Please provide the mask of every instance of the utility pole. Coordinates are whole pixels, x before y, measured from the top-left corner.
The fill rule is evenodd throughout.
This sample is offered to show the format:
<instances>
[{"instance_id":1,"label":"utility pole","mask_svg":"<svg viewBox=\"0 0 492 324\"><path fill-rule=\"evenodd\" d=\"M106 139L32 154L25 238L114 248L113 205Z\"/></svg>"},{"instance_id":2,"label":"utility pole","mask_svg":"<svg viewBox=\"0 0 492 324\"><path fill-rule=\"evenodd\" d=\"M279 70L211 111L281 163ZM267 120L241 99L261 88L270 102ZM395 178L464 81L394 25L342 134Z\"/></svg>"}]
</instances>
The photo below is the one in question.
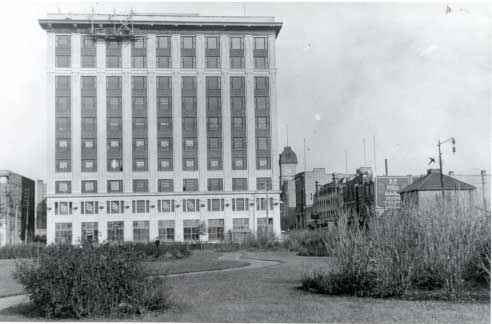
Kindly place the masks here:
<instances>
[{"instance_id":1,"label":"utility pole","mask_svg":"<svg viewBox=\"0 0 492 324\"><path fill-rule=\"evenodd\" d=\"M304 151L304 170L307 171L306 156L306 141L304 137L304 143L303 141L304 145L303 143L304 147L303 145Z\"/></svg>"},{"instance_id":2,"label":"utility pole","mask_svg":"<svg viewBox=\"0 0 492 324\"><path fill-rule=\"evenodd\" d=\"M442 171L443 173L442 164L442 158L441 145L450 141L451 141L453 145L453 149L452 150L453 154L456 153L455 142L456 144L455 138L453 137L450 138L442 142L439 139L438 144L439 159L440 175L440 183L443 201L444 203L445 195L445 194L443 182L443 176Z\"/></svg>"},{"instance_id":3,"label":"utility pole","mask_svg":"<svg viewBox=\"0 0 492 324\"><path fill-rule=\"evenodd\" d=\"M486 213L487 210L487 205L485 192L486 174L486 170L481 170L481 176L483 200L483 208Z\"/></svg>"}]
</instances>

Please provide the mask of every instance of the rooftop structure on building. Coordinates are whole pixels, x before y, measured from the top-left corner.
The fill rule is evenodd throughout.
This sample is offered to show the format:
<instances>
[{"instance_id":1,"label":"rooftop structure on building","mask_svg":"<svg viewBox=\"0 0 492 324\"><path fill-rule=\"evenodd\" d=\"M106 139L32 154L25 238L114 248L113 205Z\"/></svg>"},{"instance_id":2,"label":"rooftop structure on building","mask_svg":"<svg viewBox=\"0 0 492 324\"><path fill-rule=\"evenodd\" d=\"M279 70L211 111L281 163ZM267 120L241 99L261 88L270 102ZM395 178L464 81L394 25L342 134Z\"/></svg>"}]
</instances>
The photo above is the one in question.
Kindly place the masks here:
<instances>
[{"instance_id":1,"label":"rooftop structure on building","mask_svg":"<svg viewBox=\"0 0 492 324\"><path fill-rule=\"evenodd\" d=\"M442 175L443 187L441 187L441 174L439 169L428 169L427 175L421 178L409 185L399 191L399 193L403 193L417 191L439 191L443 189L446 190L475 190L476 187L447 175L444 174Z\"/></svg>"}]
</instances>

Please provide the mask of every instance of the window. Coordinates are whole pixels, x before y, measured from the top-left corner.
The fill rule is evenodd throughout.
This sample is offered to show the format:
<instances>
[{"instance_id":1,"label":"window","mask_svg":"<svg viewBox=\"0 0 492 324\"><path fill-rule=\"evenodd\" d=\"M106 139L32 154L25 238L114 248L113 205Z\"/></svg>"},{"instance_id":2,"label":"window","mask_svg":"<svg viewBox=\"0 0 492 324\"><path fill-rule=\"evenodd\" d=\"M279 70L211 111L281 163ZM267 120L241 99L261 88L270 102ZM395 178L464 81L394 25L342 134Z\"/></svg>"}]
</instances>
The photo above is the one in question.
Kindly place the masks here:
<instances>
[{"instance_id":1,"label":"window","mask_svg":"<svg viewBox=\"0 0 492 324\"><path fill-rule=\"evenodd\" d=\"M171 107L171 98L169 97L158 97L158 109L164 111L169 111Z\"/></svg>"},{"instance_id":2,"label":"window","mask_svg":"<svg viewBox=\"0 0 492 324\"><path fill-rule=\"evenodd\" d=\"M209 49L219 49L219 41L218 37L206 37L206 48Z\"/></svg>"},{"instance_id":3,"label":"window","mask_svg":"<svg viewBox=\"0 0 492 324\"><path fill-rule=\"evenodd\" d=\"M82 142L83 147L82 148L84 152L94 152L96 149L96 144L95 139L83 139Z\"/></svg>"},{"instance_id":4,"label":"window","mask_svg":"<svg viewBox=\"0 0 492 324\"><path fill-rule=\"evenodd\" d=\"M182 201L183 205L183 212L198 212L199 210L199 200L197 199L185 199Z\"/></svg>"},{"instance_id":5,"label":"window","mask_svg":"<svg viewBox=\"0 0 492 324\"><path fill-rule=\"evenodd\" d=\"M232 199L232 210L235 211L245 211L249 210L249 199L247 198L235 198L237 199Z\"/></svg>"},{"instance_id":6,"label":"window","mask_svg":"<svg viewBox=\"0 0 492 324\"><path fill-rule=\"evenodd\" d=\"M268 89L268 77L255 77L255 89L259 89L263 90L264 89Z\"/></svg>"},{"instance_id":7,"label":"window","mask_svg":"<svg viewBox=\"0 0 492 324\"><path fill-rule=\"evenodd\" d=\"M119 139L108 139L108 151L113 153L118 152L120 152L121 144L121 140Z\"/></svg>"},{"instance_id":8,"label":"window","mask_svg":"<svg viewBox=\"0 0 492 324\"><path fill-rule=\"evenodd\" d=\"M232 161L233 164L232 169L235 170L245 170L246 168L246 163L245 158L233 158Z\"/></svg>"},{"instance_id":9,"label":"window","mask_svg":"<svg viewBox=\"0 0 492 324\"><path fill-rule=\"evenodd\" d=\"M72 202L55 202L55 215L71 215L72 213Z\"/></svg>"},{"instance_id":10,"label":"window","mask_svg":"<svg viewBox=\"0 0 492 324\"><path fill-rule=\"evenodd\" d=\"M96 47L96 43L94 39L93 38L88 36L84 36L83 38L82 45L83 48L94 48Z\"/></svg>"},{"instance_id":11,"label":"window","mask_svg":"<svg viewBox=\"0 0 492 324\"><path fill-rule=\"evenodd\" d=\"M257 50L266 50L267 48L267 38L263 37L255 37L254 40L254 49Z\"/></svg>"},{"instance_id":12,"label":"window","mask_svg":"<svg viewBox=\"0 0 492 324\"><path fill-rule=\"evenodd\" d=\"M136 96L132 97L133 108L134 112L138 111L139 112L145 112L146 110L146 97L139 96Z\"/></svg>"},{"instance_id":13,"label":"window","mask_svg":"<svg viewBox=\"0 0 492 324\"><path fill-rule=\"evenodd\" d=\"M257 137L256 140L256 144L257 150L269 150L270 148L270 138L268 137Z\"/></svg>"},{"instance_id":14,"label":"window","mask_svg":"<svg viewBox=\"0 0 492 324\"><path fill-rule=\"evenodd\" d=\"M157 56L157 68L171 68L172 63L172 59L171 56Z\"/></svg>"},{"instance_id":15,"label":"window","mask_svg":"<svg viewBox=\"0 0 492 324\"><path fill-rule=\"evenodd\" d=\"M56 164L56 172L70 172L71 170L71 161L66 159L57 159Z\"/></svg>"},{"instance_id":16,"label":"window","mask_svg":"<svg viewBox=\"0 0 492 324\"><path fill-rule=\"evenodd\" d=\"M72 242L72 224L70 223L55 223L55 243L60 244L71 244Z\"/></svg>"},{"instance_id":17,"label":"window","mask_svg":"<svg viewBox=\"0 0 492 324\"><path fill-rule=\"evenodd\" d=\"M236 230L249 230L249 219L247 218L233 218L233 229Z\"/></svg>"},{"instance_id":18,"label":"window","mask_svg":"<svg viewBox=\"0 0 492 324\"><path fill-rule=\"evenodd\" d=\"M264 218L259 218L257 219L258 231L272 231L273 229L273 218L268 218L268 222L266 218L266 217Z\"/></svg>"},{"instance_id":19,"label":"window","mask_svg":"<svg viewBox=\"0 0 492 324\"><path fill-rule=\"evenodd\" d=\"M90 117L83 117L82 120L82 131L85 132L95 132L97 128L97 125L96 118Z\"/></svg>"},{"instance_id":20,"label":"window","mask_svg":"<svg viewBox=\"0 0 492 324\"><path fill-rule=\"evenodd\" d=\"M199 240L199 234L200 236L199 229L199 220L183 220L183 228L184 240L187 241L195 241Z\"/></svg>"},{"instance_id":21,"label":"window","mask_svg":"<svg viewBox=\"0 0 492 324\"><path fill-rule=\"evenodd\" d=\"M242 117L233 117L232 120L233 125L232 126L233 129L243 129L244 127L244 118Z\"/></svg>"},{"instance_id":22,"label":"window","mask_svg":"<svg viewBox=\"0 0 492 324\"><path fill-rule=\"evenodd\" d=\"M148 242L149 240L149 221L133 221L133 241L138 242Z\"/></svg>"},{"instance_id":23,"label":"window","mask_svg":"<svg viewBox=\"0 0 492 324\"><path fill-rule=\"evenodd\" d=\"M94 55L81 55L81 67L84 68L95 68L96 66L96 56Z\"/></svg>"},{"instance_id":24,"label":"window","mask_svg":"<svg viewBox=\"0 0 492 324\"><path fill-rule=\"evenodd\" d=\"M115 221L111 222L107 222L107 240L109 241L122 242L124 241L124 222L122 221Z\"/></svg>"},{"instance_id":25,"label":"window","mask_svg":"<svg viewBox=\"0 0 492 324\"><path fill-rule=\"evenodd\" d=\"M244 111L245 109L245 98L241 96L233 96L235 97L231 97L231 110L236 111Z\"/></svg>"},{"instance_id":26,"label":"window","mask_svg":"<svg viewBox=\"0 0 492 324\"><path fill-rule=\"evenodd\" d=\"M243 49L243 38L241 37L231 37L230 39L231 49Z\"/></svg>"},{"instance_id":27,"label":"window","mask_svg":"<svg viewBox=\"0 0 492 324\"><path fill-rule=\"evenodd\" d=\"M245 88L244 87L244 77L238 76L234 76L230 78L231 82L231 89L237 90Z\"/></svg>"},{"instance_id":28,"label":"window","mask_svg":"<svg viewBox=\"0 0 492 324\"><path fill-rule=\"evenodd\" d=\"M81 214L98 214L98 202L96 201L82 201L81 204Z\"/></svg>"},{"instance_id":29,"label":"window","mask_svg":"<svg viewBox=\"0 0 492 324\"><path fill-rule=\"evenodd\" d=\"M159 239L163 241L174 241L175 239L175 221L173 220L159 220L158 223Z\"/></svg>"},{"instance_id":30,"label":"window","mask_svg":"<svg viewBox=\"0 0 492 324\"><path fill-rule=\"evenodd\" d=\"M184 138L184 150L187 151L194 151L196 148L196 139L194 138Z\"/></svg>"},{"instance_id":31,"label":"window","mask_svg":"<svg viewBox=\"0 0 492 324\"><path fill-rule=\"evenodd\" d=\"M95 159L83 159L82 162L82 172L93 172L97 171L97 166L96 168L97 163Z\"/></svg>"},{"instance_id":32,"label":"window","mask_svg":"<svg viewBox=\"0 0 492 324\"><path fill-rule=\"evenodd\" d=\"M221 98L219 97L214 97L208 96L207 99L207 110L210 112L220 112L221 104Z\"/></svg>"},{"instance_id":33,"label":"window","mask_svg":"<svg viewBox=\"0 0 492 324\"><path fill-rule=\"evenodd\" d=\"M97 180L84 180L81 182L82 192L85 193L96 193L97 191Z\"/></svg>"},{"instance_id":34,"label":"window","mask_svg":"<svg viewBox=\"0 0 492 324\"><path fill-rule=\"evenodd\" d=\"M55 189L56 193L63 193L61 194L67 193L71 193L71 182L69 181L56 181L55 184Z\"/></svg>"},{"instance_id":35,"label":"window","mask_svg":"<svg viewBox=\"0 0 492 324\"><path fill-rule=\"evenodd\" d=\"M194 191L198 191L198 179L183 179L183 191L187 192Z\"/></svg>"},{"instance_id":36,"label":"window","mask_svg":"<svg viewBox=\"0 0 492 324\"><path fill-rule=\"evenodd\" d=\"M109 214L117 214L124 213L124 201L116 200L112 200L114 201L107 201L107 206L106 206L108 215Z\"/></svg>"},{"instance_id":37,"label":"window","mask_svg":"<svg viewBox=\"0 0 492 324\"><path fill-rule=\"evenodd\" d=\"M196 60L194 56L193 57L189 56L182 56L181 59L181 67L184 68L195 68Z\"/></svg>"},{"instance_id":38,"label":"window","mask_svg":"<svg viewBox=\"0 0 492 324\"><path fill-rule=\"evenodd\" d=\"M171 128L171 119L166 117L163 117L159 118L159 130L162 131L170 130Z\"/></svg>"},{"instance_id":39,"label":"window","mask_svg":"<svg viewBox=\"0 0 492 324\"><path fill-rule=\"evenodd\" d=\"M171 89L171 86L172 82L171 77L165 76L158 76L157 79L157 88L160 89Z\"/></svg>"},{"instance_id":40,"label":"window","mask_svg":"<svg viewBox=\"0 0 492 324\"><path fill-rule=\"evenodd\" d=\"M232 149L235 150L241 150L245 149L245 138L241 137L234 137L232 143Z\"/></svg>"},{"instance_id":41,"label":"window","mask_svg":"<svg viewBox=\"0 0 492 324\"><path fill-rule=\"evenodd\" d=\"M254 68L257 69L267 69L268 67L268 58L266 57L254 57Z\"/></svg>"},{"instance_id":42,"label":"window","mask_svg":"<svg viewBox=\"0 0 492 324\"><path fill-rule=\"evenodd\" d=\"M265 110L269 109L269 97L255 97L255 108L258 110Z\"/></svg>"},{"instance_id":43,"label":"window","mask_svg":"<svg viewBox=\"0 0 492 324\"><path fill-rule=\"evenodd\" d=\"M145 39L142 37L134 39L132 44L133 46L133 48L137 48L141 49L146 47L146 39Z\"/></svg>"},{"instance_id":44,"label":"window","mask_svg":"<svg viewBox=\"0 0 492 324\"><path fill-rule=\"evenodd\" d=\"M171 159L167 158L163 158L159 159L159 171L169 171L173 168L172 167Z\"/></svg>"},{"instance_id":45,"label":"window","mask_svg":"<svg viewBox=\"0 0 492 324\"><path fill-rule=\"evenodd\" d=\"M182 79L182 89L187 89L192 90L190 89L195 89L195 77L193 76L183 76Z\"/></svg>"},{"instance_id":46,"label":"window","mask_svg":"<svg viewBox=\"0 0 492 324\"><path fill-rule=\"evenodd\" d=\"M218 56L208 56L205 58L206 64L206 68L211 69L216 69L220 68L220 57Z\"/></svg>"},{"instance_id":47,"label":"window","mask_svg":"<svg viewBox=\"0 0 492 324\"><path fill-rule=\"evenodd\" d=\"M89 110L95 111L96 110L97 104L96 97L90 96L84 96L82 97L81 98L82 103L81 101L82 110L86 111Z\"/></svg>"},{"instance_id":48,"label":"window","mask_svg":"<svg viewBox=\"0 0 492 324\"><path fill-rule=\"evenodd\" d=\"M267 203L267 199L265 198L256 198L256 210L266 210L267 206L266 203ZM273 198L269 198L269 210L273 210Z\"/></svg>"},{"instance_id":49,"label":"window","mask_svg":"<svg viewBox=\"0 0 492 324\"><path fill-rule=\"evenodd\" d=\"M114 132L120 132L122 129L122 119L120 118L108 118L108 130Z\"/></svg>"},{"instance_id":50,"label":"window","mask_svg":"<svg viewBox=\"0 0 492 324\"><path fill-rule=\"evenodd\" d=\"M219 130L219 118L217 117L209 117L208 120L207 127L208 125L208 130Z\"/></svg>"},{"instance_id":51,"label":"window","mask_svg":"<svg viewBox=\"0 0 492 324\"><path fill-rule=\"evenodd\" d=\"M259 129L269 129L269 117L256 117L256 128Z\"/></svg>"},{"instance_id":52,"label":"window","mask_svg":"<svg viewBox=\"0 0 492 324\"><path fill-rule=\"evenodd\" d=\"M132 56L132 67L135 68L146 68L146 57L144 56Z\"/></svg>"},{"instance_id":53,"label":"window","mask_svg":"<svg viewBox=\"0 0 492 324\"><path fill-rule=\"evenodd\" d=\"M108 90L117 90L121 89L121 77L117 76L107 76L106 81L107 84L106 85Z\"/></svg>"},{"instance_id":54,"label":"window","mask_svg":"<svg viewBox=\"0 0 492 324\"><path fill-rule=\"evenodd\" d=\"M221 168L219 159L213 158L209 158L208 161L208 169L211 170L220 170Z\"/></svg>"},{"instance_id":55,"label":"window","mask_svg":"<svg viewBox=\"0 0 492 324\"><path fill-rule=\"evenodd\" d=\"M208 139L208 150L213 151L220 151L221 149L221 143L220 138L215 137L211 137L209 138Z\"/></svg>"},{"instance_id":56,"label":"window","mask_svg":"<svg viewBox=\"0 0 492 324\"><path fill-rule=\"evenodd\" d=\"M170 36L160 36L158 37L157 38L157 48L162 49L166 49L171 48Z\"/></svg>"},{"instance_id":57,"label":"window","mask_svg":"<svg viewBox=\"0 0 492 324\"><path fill-rule=\"evenodd\" d=\"M55 100L56 102L56 111L59 112L70 112L71 104L70 97L62 96L57 96Z\"/></svg>"},{"instance_id":58,"label":"window","mask_svg":"<svg viewBox=\"0 0 492 324\"><path fill-rule=\"evenodd\" d=\"M132 212L135 213L148 213L149 211L149 200L133 200L132 203Z\"/></svg>"},{"instance_id":59,"label":"window","mask_svg":"<svg viewBox=\"0 0 492 324\"><path fill-rule=\"evenodd\" d=\"M270 190L272 189L272 185L271 178L257 178L257 182L256 180L257 186L257 190Z\"/></svg>"},{"instance_id":60,"label":"window","mask_svg":"<svg viewBox=\"0 0 492 324\"><path fill-rule=\"evenodd\" d=\"M121 56L112 55L108 55L106 58L106 67L109 68L121 68Z\"/></svg>"},{"instance_id":61,"label":"window","mask_svg":"<svg viewBox=\"0 0 492 324\"><path fill-rule=\"evenodd\" d=\"M96 88L96 77L92 76L82 76L81 79L82 85L82 89L87 90L97 89Z\"/></svg>"},{"instance_id":62,"label":"window","mask_svg":"<svg viewBox=\"0 0 492 324\"><path fill-rule=\"evenodd\" d=\"M224 209L224 199L208 199L208 211L223 211Z\"/></svg>"},{"instance_id":63,"label":"window","mask_svg":"<svg viewBox=\"0 0 492 324\"><path fill-rule=\"evenodd\" d=\"M235 191L248 191L247 178L233 178L232 181L232 190Z\"/></svg>"},{"instance_id":64,"label":"window","mask_svg":"<svg viewBox=\"0 0 492 324\"><path fill-rule=\"evenodd\" d=\"M242 57L232 56L234 57L230 57L230 64L231 69L243 69L244 67L244 58Z\"/></svg>"},{"instance_id":65,"label":"window","mask_svg":"<svg viewBox=\"0 0 492 324\"><path fill-rule=\"evenodd\" d=\"M107 47L109 48L116 49L114 48L118 48L122 45L117 41L108 41L107 43Z\"/></svg>"},{"instance_id":66,"label":"window","mask_svg":"<svg viewBox=\"0 0 492 324\"><path fill-rule=\"evenodd\" d=\"M147 159L143 158L135 158L134 161L134 171L147 171Z\"/></svg>"},{"instance_id":67,"label":"window","mask_svg":"<svg viewBox=\"0 0 492 324\"><path fill-rule=\"evenodd\" d=\"M147 129L147 120L146 118L136 117L134 118L133 119L133 130L136 131L146 131Z\"/></svg>"},{"instance_id":68,"label":"window","mask_svg":"<svg viewBox=\"0 0 492 324\"><path fill-rule=\"evenodd\" d=\"M66 132L70 132L71 128L70 118L61 117L57 117L56 120L56 128L57 132L62 132L60 133Z\"/></svg>"},{"instance_id":69,"label":"window","mask_svg":"<svg viewBox=\"0 0 492 324\"><path fill-rule=\"evenodd\" d=\"M121 103L121 97L108 97L107 101L108 107L109 110L113 112L120 113L121 113L122 104Z\"/></svg>"},{"instance_id":70,"label":"window","mask_svg":"<svg viewBox=\"0 0 492 324\"><path fill-rule=\"evenodd\" d=\"M181 39L181 48L184 49L194 49L195 47L195 37L193 36L182 36Z\"/></svg>"},{"instance_id":71,"label":"window","mask_svg":"<svg viewBox=\"0 0 492 324\"><path fill-rule=\"evenodd\" d=\"M67 90L71 88L70 79L71 81L70 76L56 76L55 83L56 89L62 90L60 89L65 89Z\"/></svg>"},{"instance_id":72,"label":"window","mask_svg":"<svg viewBox=\"0 0 492 324\"><path fill-rule=\"evenodd\" d=\"M107 160L108 164L108 171L112 172L116 172L123 171L123 167L122 160L120 159L109 159Z\"/></svg>"},{"instance_id":73,"label":"window","mask_svg":"<svg viewBox=\"0 0 492 324\"><path fill-rule=\"evenodd\" d=\"M221 87L220 81L220 77L210 76L208 77L206 77L206 83L207 89L214 90L219 90Z\"/></svg>"},{"instance_id":74,"label":"window","mask_svg":"<svg viewBox=\"0 0 492 324\"><path fill-rule=\"evenodd\" d=\"M182 104L183 112L189 114L195 114L196 108L195 110L196 104L196 97L182 97Z\"/></svg>"},{"instance_id":75,"label":"window","mask_svg":"<svg viewBox=\"0 0 492 324\"><path fill-rule=\"evenodd\" d=\"M184 117L183 120L183 130L191 131L196 129L196 118L194 117Z\"/></svg>"},{"instance_id":76,"label":"window","mask_svg":"<svg viewBox=\"0 0 492 324\"><path fill-rule=\"evenodd\" d=\"M158 191L161 192L173 192L174 190L173 179L159 179L158 182Z\"/></svg>"},{"instance_id":77,"label":"window","mask_svg":"<svg viewBox=\"0 0 492 324\"><path fill-rule=\"evenodd\" d=\"M82 222L81 225L81 241L83 242L87 242L91 243L93 242L97 243L98 241L98 223L96 222Z\"/></svg>"},{"instance_id":78,"label":"window","mask_svg":"<svg viewBox=\"0 0 492 324\"><path fill-rule=\"evenodd\" d=\"M134 152L138 153L142 153L146 152L146 139L138 138L134 138Z\"/></svg>"},{"instance_id":79,"label":"window","mask_svg":"<svg viewBox=\"0 0 492 324\"><path fill-rule=\"evenodd\" d=\"M69 68L71 64L71 56L69 55L56 55L55 62L55 66L58 68Z\"/></svg>"},{"instance_id":80,"label":"window","mask_svg":"<svg viewBox=\"0 0 492 324\"><path fill-rule=\"evenodd\" d=\"M142 89L140 90L146 89L146 77L144 76L133 76L132 79L132 89Z\"/></svg>"},{"instance_id":81,"label":"window","mask_svg":"<svg viewBox=\"0 0 492 324\"><path fill-rule=\"evenodd\" d=\"M55 41L56 43L56 48L70 48L71 44L71 39L70 35L56 35Z\"/></svg>"},{"instance_id":82,"label":"window","mask_svg":"<svg viewBox=\"0 0 492 324\"><path fill-rule=\"evenodd\" d=\"M160 138L159 141L159 149L160 151L169 152L171 149L171 139L169 138Z\"/></svg>"},{"instance_id":83,"label":"window","mask_svg":"<svg viewBox=\"0 0 492 324\"><path fill-rule=\"evenodd\" d=\"M257 169L270 169L270 158L266 157L258 157L257 160Z\"/></svg>"},{"instance_id":84,"label":"window","mask_svg":"<svg viewBox=\"0 0 492 324\"><path fill-rule=\"evenodd\" d=\"M208 222L208 237L209 241L223 241L224 239L224 220L222 219L209 219Z\"/></svg>"},{"instance_id":85,"label":"window","mask_svg":"<svg viewBox=\"0 0 492 324\"><path fill-rule=\"evenodd\" d=\"M223 189L223 179L221 178L211 178L209 179L208 180L208 191L222 191Z\"/></svg>"},{"instance_id":86,"label":"window","mask_svg":"<svg viewBox=\"0 0 492 324\"><path fill-rule=\"evenodd\" d=\"M70 140L68 139L59 138L57 139L56 140L57 143L56 148L56 152L69 152L70 150Z\"/></svg>"},{"instance_id":87,"label":"window","mask_svg":"<svg viewBox=\"0 0 492 324\"><path fill-rule=\"evenodd\" d=\"M146 179L134 179L133 182L133 192L139 193L140 192L148 192L148 180Z\"/></svg>"},{"instance_id":88,"label":"window","mask_svg":"<svg viewBox=\"0 0 492 324\"><path fill-rule=\"evenodd\" d=\"M175 205L174 200L158 200L158 211L163 213L170 212L174 212L175 210Z\"/></svg>"},{"instance_id":89,"label":"window","mask_svg":"<svg viewBox=\"0 0 492 324\"><path fill-rule=\"evenodd\" d=\"M186 170L190 171L191 170L196 170L196 165L195 158L185 158L187 159L183 159L183 165L184 163L183 169Z\"/></svg>"}]
</instances>

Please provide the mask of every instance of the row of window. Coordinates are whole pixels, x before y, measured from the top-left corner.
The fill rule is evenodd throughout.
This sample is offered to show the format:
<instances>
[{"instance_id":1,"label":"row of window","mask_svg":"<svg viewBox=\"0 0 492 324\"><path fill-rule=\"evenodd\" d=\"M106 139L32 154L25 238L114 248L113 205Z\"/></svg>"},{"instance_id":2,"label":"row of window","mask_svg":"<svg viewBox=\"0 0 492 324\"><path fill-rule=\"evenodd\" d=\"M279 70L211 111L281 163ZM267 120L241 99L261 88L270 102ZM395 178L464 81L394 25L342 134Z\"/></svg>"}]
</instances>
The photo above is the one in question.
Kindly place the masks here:
<instances>
[{"instance_id":1,"label":"row of window","mask_svg":"<svg viewBox=\"0 0 492 324\"><path fill-rule=\"evenodd\" d=\"M208 219L206 224L209 241L220 241L224 240L224 219ZM150 235L150 226L149 221L132 221L133 241L142 242L148 242L151 240ZM200 220L183 220L183 237L184 241L196 241L200 239L201 229ZM98 222L82 222L80 242L99 242L99 238L101 234L98 229ZM172 241L176 240L175 231L176 225L174 220L158 220L158 238L162 241ZM107 241L113 241L120 242L124 241L125 235L124 221L109 221L107 224ZM55 243L72 243L72 223L55 223ZM233 231L250 232L249 223L249 218L233 218ZM272 230L273 226L273 218L257 218L257 225L259 230L266 229Z\"/></svg>"},{"instance_id":2,"label":"row of window","mask_svg":"<svg viewBox=\"0 0 492 324\"><path fill-rule=\"evenodd\" d=\"M138 193L145 193L149 192L149 179L133 179L133 192ZM81 180L81 189L82 193L98 193L97 180ZM123 193L123 180L107 180L107 193ZM195 192L199 191L198 179L194 178L183 179L183 192ZM174 183L173 179L158 179L158 192L174 192ZM71 193L71 181L67 180L55 181L55 189L56 193L65 194ZM232 191L248 191L247 178L232 178ZM209 191L223 191L223 178L208 178L207 189ZM265 177L258 177L256 182L257 186L257 190L272 190L272 185L271 178Z\"/></svg>"},{"instance_id":3,"label":"row of window","mask_svg":"<svg viewBox=\"0 0 492 324\"><path fill-rule=\"evenodd\" d=\"M121 200L114 200L106 201L106 205L98 201L84 201L80 202L80 213L84 215L93 215L100 214L99 210L105 210L107 214L124 214L126 209L131 209L131 213L149 213L151 208L156 208L159 213L173 213L177 208L182 207L182 212L199 212L201 207L207 207L207 211L211 212L224 211L226 201L222 198L206 199L206 204L201 204L201 200L192 198L194 199L183 199L180 201L173 199L161 199L157 200L157 205L151 204L149 200L142 199L138 200L132 200L130 205L125 205L125 201ZM232 198L232 211L248 211L251 206L256 206L256 210L261 211L269 209L273 210L274 205L273 198L256 198L256 203L249 203L249 198ZM64 201L56 201L54 204L54 215L72 215L79 207L70 202Z\"/></svg>"},{"instance_id":4,"label":"row of window","mask_svg":"<svg viewBox=\"0 0 492 324\"><path fill-rule=\"evenodd\" d=\"M71 35L56 35L56 49L55 66L59 68L69 68L71 65ZM172 60L170 36L158 36L156 39L156 56L157 68L172 68ZM180 68L196 68L196 52L195 54L196 41L194 36L181 36L181 57ZM207 36L205 44L205 62L206 68L216 69L220 67L220 42L218 36ZM254 37L254 47L253 56L255 69L268 69L268 41L266 37ZM230 68L235 69L244 69L244 37L230 37ZM94 39L89 36L82 37L81 54L81 68L96 68L96 48ZM132 41L132 68L147 68L147 52L141 50L147 48L147 39L143 37L139 37ZM121 42L113 41L107 41L106 68L122 68L121 51Z\"/></svg>"}]
</instances>

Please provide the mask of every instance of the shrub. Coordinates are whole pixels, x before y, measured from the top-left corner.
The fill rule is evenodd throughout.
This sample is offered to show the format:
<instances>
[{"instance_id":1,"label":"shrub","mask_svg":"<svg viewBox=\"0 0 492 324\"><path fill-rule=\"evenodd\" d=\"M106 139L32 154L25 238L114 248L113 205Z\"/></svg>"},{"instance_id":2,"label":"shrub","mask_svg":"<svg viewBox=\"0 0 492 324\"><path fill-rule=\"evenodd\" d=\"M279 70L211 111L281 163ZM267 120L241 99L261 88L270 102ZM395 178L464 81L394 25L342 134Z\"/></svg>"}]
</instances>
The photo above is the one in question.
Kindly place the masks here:
<instances>
[{"instance_id":1,"label":"shrub","mask_svg":"<svg viewBox=\"0 0 492 324\"><path fill-rule=\"evenodd\" d=\"M283 245L286 248L291 251L297 251L298 255L309 256L332 256L333 240L334 234L328 230L323 230L309 231L303 230L305 231L292 231L287 234L287 238L284 240Z\"/></svg>"},{"instance_id":2,"label":"shrub","mask_svg":"<svg viewBox=\"0 0 492 324\"><path fill-rule=\"evenodd\" d=\"M176 242L170 242L160 243L158 247L154 243L148 242L149 243L137 242L124 242L119 244L115 244L121 249L128 252L133 252L137 254L140 258L145 259L151 259L172 258L179 259L189 257L192 253L188 244Z\"/></svg>"},{"instance_id":3,"label":"shrub","mask_svg":"<svg viewBox=\"0 0 492 324\"><path fill-rule=\"evenodd\" d=\"M30 258L37 257L40 252L41 254L45 247L45 245L41 243L22 243L24 244L11 245L7 245L0 247L0 259L5 259L26 258Z\"/></svg>"},{"instance_id":4,"label":"shrub","mask_svg":"<svg viewBox=\"0 0 492 324\"><path fill-rule=\"evenodd\" d=\"M73 317L77 318L102 316L107 317L116 317L128 314L139 314L151 309L166 307L169 290L164 278L150 278L149 273L144 267L140 257L133 251L127 251L120 246L106 244L95 247L90 245L79 246L63 245L54 245L48 246L38 259L19 262L13 276L23 285L31 300L46 317Z\"/></svg>"}]
</instances>

